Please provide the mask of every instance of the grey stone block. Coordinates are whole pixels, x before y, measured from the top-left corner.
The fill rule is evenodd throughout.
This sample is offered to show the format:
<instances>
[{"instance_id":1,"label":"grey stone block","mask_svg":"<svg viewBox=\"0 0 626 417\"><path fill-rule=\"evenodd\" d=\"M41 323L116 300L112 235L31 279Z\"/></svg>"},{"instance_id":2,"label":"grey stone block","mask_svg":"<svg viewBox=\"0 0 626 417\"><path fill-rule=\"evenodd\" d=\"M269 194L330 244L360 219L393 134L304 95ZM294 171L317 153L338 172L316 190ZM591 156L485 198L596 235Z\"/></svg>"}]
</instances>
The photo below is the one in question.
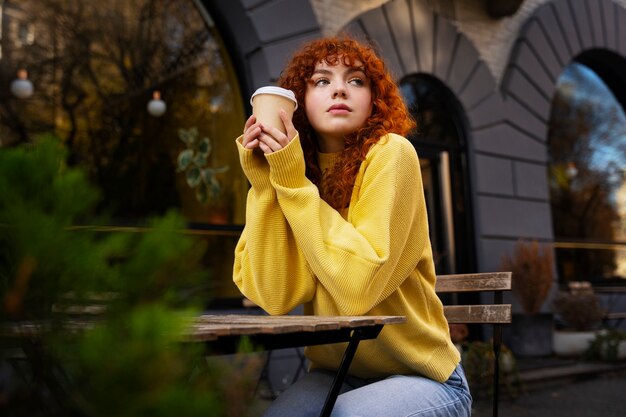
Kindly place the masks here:
<instances>
[{"instance_id":1,"label":"grey stone block","mask_svg":"<svg viewBox=\"0 0 626 417\"><path fill-rule=\"evenodd\" d=\"M532 80L532 83L537 86L532 88L538 88L541 95L548 100L551 100L554 93L555 84L562 68L555 69L554 74L548 69L548 64L544 61L544 57L538 57L525 40L517 44L515 52L515 60L509 70L505 78L506 82L502 85L504 90L510 89L511 77L515 78L513 72L521 71L526 78ZM551 54L554 62L554 56L551 51L543 51Z\"/></svg>"},{"instance_id":2,"label":"grey stone block","mask_svg":"<svg viewBox=\"0 0 626 417\"><path fill-rule=\"evenodd\" d=\"M414 46L415 39L413 38L413 34L411 26L411 16L408 2L402 1L389 2L383 6L383 10L387 17L387 21L391 22L390 29L397 44L399 55L402 65L405 74L410 74L417 73L419 69L417 61L416 50Z\"/></svg>"},{"instance_id":3,"label":"grey stone block","mask_svg":"<svg viewBox=\"0 0 626 417\"><path fill-rule=\"evenodd\" d=\"M599 1L587 5L589 14L589 21L591 28L591 35L593 39L593 46L602 47L606 44L606 40L604 38L602 9L602 5L603 1Z\"/></svg>"},{"instance_id":4,"label":"grey stone block","mask_svg":"<svg viewBox=\"0 0 626 417\"><path fill-rule=\"evenodd\" d=\"M531 49L530 45L532 45L532 51L530 53L535 57L534 60L540 63L547 70L548 76L553 85L564 69L564 64L561 63L557 54L552 47L545 35L537 20L533 20L533 22L528 28L523 39L518 46L517 52L518 56L514 57L511 62L523 67L525 64L524 58L528 56L524 52Z\"/></svg>"},{"instance_id":5,"label":"grey stone block","mask_svg":"<svg viewBox=\"0 0 626 417\"><path fill-rule=\"evenodd\" d=\"M293 35L319 30L319 24L308 0L275 0L255 9L250 12L250 19L256 30L262 43L265 43L287 38Z\"/></svg>"},{"instance_id":6,"label":"grey stone block","mask_svg":"<svg viewBox=\"0 0 626 417\"><path fill-rule=\"evenodd\" d=\"M525 238L552 239L553 235L550 206L548 202L541 202L502 198L490 196L479 196L480 206L479 217L480 215L481 232L483 236L498 237L516 237Z\"/></svg>"},{"instance_id":7,"label":"grey stone block","mask_svg":"<svg viewBox=\"0 0 626 417\"><path fill-rule=\"evenodd\" d=\"M433 66L434 29L436 16L426 7L419 7L414 3L412 10L412 17L414 26L416 45L418 56L418 66L421 72L432 73L434 65Z\"/></svg>"},{"instance_id":8,"label":"grey stone block","mask_svg":"<svg viewBox=\"0 0 626 417\"><path fill-rule=\"evenodd\" d=\"M268 64L264 50L260 49L249 55L248 62L248 68L252 82L252 88L253 92L257 88L264 85L272 84L277 79L271 77L268 66Z\"/></svg>"},{"instance_id":9,"label":"grey stone block","mask_svg":"<svg viewBox=\"0 0 626 417\"><path fill-rule=\"evenodd\" d=\"M572 56L571 48L566 41L563 33L552 8L552 2L543 7L536 15L541 24L542 29L546 34L562 66L564 67L569 64Z\"/></svg>"},{"instance_id":10,"label":"grey stone block","mask_svg":"<svg viewBox=\"0 0 626 417\"><path fill-rule=\"evenodd\" d=\"M569 0L570 4L570 9L573 13L572 16L574 24L577 30L578 38L581 43L580 46L581 50L590 49L594 44L592 34L592 28L589 19L587 6L592 7L597 7L597 2L589 2L588 0ZM593 3L593 5L589 4Z\"/></svg>"},{"instance_id":11,"label":"grey stone block","mask_svg":"<svg viewBox=\"0 0 626 417\"><path fill-rule=\"evenodd\" d=\"M379 50L388 66L390 72L396 79L404 75L397 51L392 39L389 27L385 24L380 24L385 21L381 7L365 13L360 19L366 31L371 38L376 40Z\"/></svg>"},{"instance_id":12,"label":"grey stone block","mask_svg":"<svg viewBox=\"0 0 626 417\"><path fill-rule=\"evenodd\" d=\"M476 190L480 193L498 194L506 196L514 196L513 169L511 160L498 157L476 154L474 159L476 178Z\"/></svg>"},{"instance_id":13,"label":"grey stone block","mask_svg":"<svg viewBox=\"0 0 626 417\"><path fill-rule=\"evenodd\" d=\"M434 52L434 73L440 80L446 80L451 70L450 66L453 65L454 59L453 54L455 50L455 43L460 41L459 37L464 35L459 34L454 26L446 20L440 17L437 21L435 37L436 46ZM475 51L476 56L478 56L477 52Z\"/></svg>"},{"instance_id":14,"label":"grey stone block","mask_svg":"<svg viewBox=\"0 0 626 417\"><path fill-rule=\"evenodd\" d=\"M549 120L551 105L551 97L537 86L529 81L532 76L525 76L521 71L516 68L512 68L507 78L507 83L504 87L505 94L508 96L514 96L520 101L531 111L538 117L541 117L544 122Z\"/></svg>"},{"instance_id":15,"label":"grey stone block","mask_svg":"<svg viewBox=\"0 0 626 417\"><path fill-rule=\"evenodd\" d=\"M540 162L546 162L546 146L535 139L530 137L506 123L502 123L486 128L471 132L471 137L475 151L482 151L512 157L522 157L525 159Z\"/></svg>"},{"instance_id":16,"label":"grey stone block","mask_svg":"<svg viewBox=\"0 0 626 417\"><path fill-rule=\"evenodd\" d=\"M451 70L448 78L446 81L449 86L455 93L459 91L469 77L475 65L477 65L479 58L478 54L472 43L464 37L460 37L456 51L451 63Z\"/></svg>"},{"instance_id":17,"label":"grey stone block","mask_svg":"<svg viewBox=\"0 0 626 417\"><path fill-rule=\"evenodd\" d=\"M606 37L606 41L605 45L608 49L615 50L617 47L617 30L616 23L617 9L617 5L611 1L603 1L600 5L602 12L604 31Z\"/></svg>"},{"instance_id":18,"label":"grey stone block","mask_svg":"<svg viewBox=\"0 0 626 417\"><path fill-rule=\"evenodd\" d=\"M626 56L626 9L622 7L617 7L617 26L618 30L617 45L617 52L623 56Z\"/></svg>"},{"instance_id":19,"label":"grey stone block","mask_svg":"<svg viewBox=\"0 0 626 417\"><path fill-rule=\"evenodd\" d=\"M506 254L511 253L515 246L517 240L513 239L481 238L478 243L479 265L479 269L482 271L497 271L501 270L501 263L502 257Z\"/></svg>"},{"instance_id":20,"label":"grey stone block","mask_svg":"<svg viewBox=\"0 0 626 417\"><path fill-rule=\"evenodd\" d=\"M318 32L308 34L294 37L287 40L270 44L251 55L249 62L255 88L264 85L274 83L279 77L282 70L293 53L304 43L308 41L320 37Z\"/></svg>"},{"instance_id":21,"label":"grey stone block","mask_svg":"<svg viewBox=\"0 0 626 417\"><path fill-rule=\"evenodd\" d=\"M561 27L568 46L569 54L572 57L578 54L583 49L577 34L578 30L575 24L575 21L567 1L559 1L550 3L554 8L557 20Z\"/></svg>"},{"instance_id":22,"label":"grey stone block","mask_svg":"<svg viewBox=\"0 0 626 417\"><path fill-rule=\"evenodd\" d=\"M548 201L550 197L549 193L548 174L545 164L535 164L518 161L513 163L515 186L517 192L517 196L522 197L540 199Z\"/></svg>"},{"instance_id":23,"label":"grey stone block","mask_svg":"<svg viewBox=\"0 0 626 417\"><path fill-rule=\"evenodd\" d=\"M489 95L498 94L496 87L495 81L492 74L485 63L480 62L477 69L462 89L458 94L458 98L465 109L472 109L482 101L486 99Z\"/></svg>"},{"instance_id":24,"label":"grey stone block","mask_svg":"<svg viewBox=\"0 0 626 417\"><path fill-rule=\"evenodd\" d=\"M503 101L500 95L496 93L491 95L475 107L467 109L467 116L472 127L474 129L480 128L487 125L492 125L501 121L504 115L502 110L503 108Z\"/></svg>"},{"instance_id":25,"label":"grey stone block","mask_svg":"<svg viewBox=\"0 0 626 417\"><path fill-rule=\"evenodd\" d=\"M514 124L517 128L535 138L542 141L546 141L547 131L547 126L546 124L549 119L549 111L547 111L543 114L539 115L532 112L530 108L524 107L519 100L511 95L504 103L506 118L510 123Z\"/></svg>"}]
</instances>

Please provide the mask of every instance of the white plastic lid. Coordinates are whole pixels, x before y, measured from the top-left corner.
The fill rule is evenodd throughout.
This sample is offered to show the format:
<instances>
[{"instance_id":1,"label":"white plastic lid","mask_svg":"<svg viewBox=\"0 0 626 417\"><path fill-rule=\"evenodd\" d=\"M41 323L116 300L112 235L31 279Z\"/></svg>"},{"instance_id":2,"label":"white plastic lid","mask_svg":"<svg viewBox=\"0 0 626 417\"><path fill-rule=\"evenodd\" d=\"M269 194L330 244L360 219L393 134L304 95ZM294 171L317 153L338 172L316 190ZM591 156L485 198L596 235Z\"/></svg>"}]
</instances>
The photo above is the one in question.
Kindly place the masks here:
<instances>
[{"instance_id":1,"label":"white plastic lid","mask_svg":"<svg viewBox=\"0 0 626 417\"><path fill-rule=\"evenodd\" d=\"M263 94L273 94L282 96L287 98L294 102L295 106L294 111L296 110L298 106L296 98L294 92L290 90L275 86L265 86L257 89L252 95L250 101L251 106L253 99L256 95Z\"/></svg>"}]
</instances>

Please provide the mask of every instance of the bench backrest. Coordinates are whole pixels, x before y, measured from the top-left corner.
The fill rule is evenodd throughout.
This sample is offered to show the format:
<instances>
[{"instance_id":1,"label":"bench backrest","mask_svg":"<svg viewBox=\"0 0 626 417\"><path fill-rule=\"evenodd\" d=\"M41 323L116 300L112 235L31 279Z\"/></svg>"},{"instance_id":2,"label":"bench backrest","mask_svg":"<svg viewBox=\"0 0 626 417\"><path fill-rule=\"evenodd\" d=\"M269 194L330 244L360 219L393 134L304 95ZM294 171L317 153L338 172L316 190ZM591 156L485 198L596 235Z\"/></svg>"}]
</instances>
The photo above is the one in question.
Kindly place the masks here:
<instances>
[{"instance_id":1,"label":"bench backrest","mask_svg":"<svg viewBox=\"0 0 626 417\"><path fill-rule=\"evenodd\" d=\"M511 291L511 272L494 272L492 273L482 273L447 275L438 275L435 289L438 294L450 293L473 292L494 292L495 304L458 305L444 306L444 313L449 323L511 323L511 304L502 304L502 291Z\"/></svg>"},{"instance_id":2,"label":"bench backrest","mask_svg":"<svg viewBox=\"0 0 626 417\"><path fill-rule=\"evenodd\" d=\"M511 272L497 272L493 273L458 274L454 275L438 275L435 289L438 294L470 292L494 292L494 304L458 305L444 306L444 313L449 323L484 323L493 325L493 335L492 339L494 355L493 364L493 417L498 417L499 377L499 369L502 334L502 324L511 323L511 305L502 303L503 291L511 291Z\"/></svg>"}]
</instances>

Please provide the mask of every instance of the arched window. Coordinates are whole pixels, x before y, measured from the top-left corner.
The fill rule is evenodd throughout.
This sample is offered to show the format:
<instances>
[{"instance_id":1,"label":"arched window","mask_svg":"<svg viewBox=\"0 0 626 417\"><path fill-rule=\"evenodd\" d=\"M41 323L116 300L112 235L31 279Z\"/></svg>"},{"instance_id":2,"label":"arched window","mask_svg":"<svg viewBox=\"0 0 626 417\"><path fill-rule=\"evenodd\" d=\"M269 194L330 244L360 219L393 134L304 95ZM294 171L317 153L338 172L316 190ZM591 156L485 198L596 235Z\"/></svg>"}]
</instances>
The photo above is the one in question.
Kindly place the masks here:
<instances>
[{"instance_id":1,"label":"arched window","mask_svg":"<svg viewBox=\"0 0 626 417\"><path fill-rule=\"evenodd\" d=\"M558 270L561 281L582 280L605 283L609 280L625 282L626 274L626 121L623 108L605 82L592 67L585 64L594 62L593 57L583 55L567 67L558 80L553 100L548 134L550 191ZM603 58L613 58L607 51Z\"/></svg>"},{"instance_id":2,"label":"arched window","mask_svg":"<svg viewBox=\"0 0 626 417\"><path fill-rule=\"evenodd\" d=\"M417 122L417 129L409 138L416 148L420 161L426 199L428 208L431 239L436 262L437 274L475 271L475 256L473 248L473 234L469 198L468 177L466 157L466 139L465 116L461 105L448 87L435 77L427 74L414 74L401 79L400 88L411 113Z\"/></svg>"},{"instance_id":3,"label":"arched window","mask_svg":"<svg viewBox=\"0 0 626 417\"><path fill-rule=\"evenodd\" d=\"M5 14L7 28L31 27L33 35L30 42L17 42L21 35L7 30L2 41L2 85L8 85L19 68L26 68L34 85L34 96L22 101L3 91L0 103L0 120L3 143L13 144L33 140L40 133L54 133L68 146L71 162L85 166L103 193L105 203L119 222L131 222L178 207L191 223L242 223L246 185L232 141L240 132L244 122L244 109L237 81L218 33L207 14L199 9L196 1L130 0L126 2L60 1L17 1L5 1L4 8L11 7L14 12ZM148 112L147 106L156 90L168 108L163 115L156 117Z\"/></svg>"},{"instance_id":4,"label":"arched window","mask_svg":"<svg viewBox=\"0 0 626 417\"><path fill-rule=\"evenodd\" d=\"M67 145L71 164L85 166L92 181L102 192L102 210L112 216L112 226L141 225L146 218L177 208L185 216L195 233L205 233L209 248L206 262L217 277L224 277L224 286L234 293L236 289L230 280L234 247L241 226L245 221L245 199L249 185L240 167L234 139L241 134L246 115L238 82L225 47L210 16L195 0L62 1L58 0L5 0L1 43L0 86L9 86L19 68L27 69L35 90L31 98L21 99L11 95L8 88L0 89L0 138L4 147L35 140L39 134L54 134ZM165 106L164 114L147 109L157 90ZM27 43L22 32L10 28L31 27Z\"/></svg>"}]
</instances>

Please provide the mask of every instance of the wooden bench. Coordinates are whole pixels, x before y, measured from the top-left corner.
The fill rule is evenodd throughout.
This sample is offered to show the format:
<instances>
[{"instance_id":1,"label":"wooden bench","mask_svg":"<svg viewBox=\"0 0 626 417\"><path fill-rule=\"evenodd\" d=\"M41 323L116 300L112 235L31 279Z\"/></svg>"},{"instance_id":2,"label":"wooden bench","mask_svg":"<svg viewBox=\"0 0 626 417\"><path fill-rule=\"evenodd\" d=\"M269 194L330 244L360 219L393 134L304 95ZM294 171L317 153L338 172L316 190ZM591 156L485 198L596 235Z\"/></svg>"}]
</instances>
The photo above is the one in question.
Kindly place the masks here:
<instances>
[{"instance_id":1,"label":"wooden bench","mask_svg":"<svg viewBox=\"0 0 626 417\"><path fill-rule=\"evenodd\" d=\"M503 291L511 291L511 272L496 272L492 273L457 274L453 275L437 275L436 290L437 294L477 292L492 292L494 296L493 304L457 305L444 305L444 313L449 323L482 324L489 324L493 325L494 373L493 378L493 416L497 417L498 413L499 377L499 358L502 341L502 325L512 322L511 304L503 304Z\"/></svg>"},{"instance_id":2,"label":"wooden bench","mask_svg":"<svg viewBox=\"0 0 626 417\"><path fill-rule=\"evenodd\" d=\"M495 272L491 273L456 274L452 275L437 275L436 290L437 294L479 292L492 292L494 296L493 304L455 305L444 305L444 313L449 323L480 324L493 324L494 373L493 408L493 416L497 417L498 413L499 378L499 358L502 341L501 325L510 323L512 318L511 304L503 304L503 291L511 291L511 272ZM258 306L246 298L243 298L243 306L247 308L258 308ZM299 365L303 367L303 359ZM268 378L266 374L261 379ZM264 369L265 373L269 360Z\"/></svg>"}]
</instances>

